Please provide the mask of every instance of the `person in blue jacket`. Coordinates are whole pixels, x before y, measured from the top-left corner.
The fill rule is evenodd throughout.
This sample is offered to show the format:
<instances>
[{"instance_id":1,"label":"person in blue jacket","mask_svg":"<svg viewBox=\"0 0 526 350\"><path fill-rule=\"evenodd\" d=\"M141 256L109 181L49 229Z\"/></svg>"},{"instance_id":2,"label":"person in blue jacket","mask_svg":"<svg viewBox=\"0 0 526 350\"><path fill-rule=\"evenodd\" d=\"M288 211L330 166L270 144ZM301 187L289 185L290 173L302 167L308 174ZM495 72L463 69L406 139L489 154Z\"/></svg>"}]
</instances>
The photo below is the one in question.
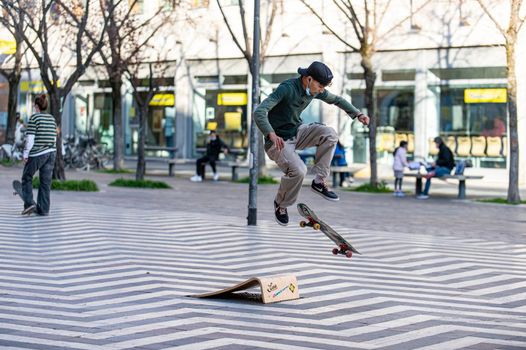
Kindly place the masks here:
<instances>
[{"instance_id":1,"label":"person in blue jacket","mask_svg":"<svg viewBox=\"0 0 526 350\"><path fill-rule=\"evenodd\" d=\"M332 166L348 166L346 159L345 147L338 141L336 145L335 151L331 163ZM340 178L339 187L349 187L350 183L354 181L352 177L349 172L340 172Z\"/></svg>"}]
</instances>

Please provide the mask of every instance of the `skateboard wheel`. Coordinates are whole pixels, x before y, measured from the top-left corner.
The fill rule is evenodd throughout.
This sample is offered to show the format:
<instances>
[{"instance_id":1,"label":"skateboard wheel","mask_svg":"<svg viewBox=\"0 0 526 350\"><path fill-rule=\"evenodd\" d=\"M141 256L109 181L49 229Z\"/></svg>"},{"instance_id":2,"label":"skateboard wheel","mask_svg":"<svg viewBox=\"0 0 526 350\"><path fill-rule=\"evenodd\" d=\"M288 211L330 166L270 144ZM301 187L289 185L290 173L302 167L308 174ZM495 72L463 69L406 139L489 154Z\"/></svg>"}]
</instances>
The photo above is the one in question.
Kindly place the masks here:
<instances>
[{"instance_id":1,"label":"skateboard wheel","mask_svg":"<svg viewBox=\"0 0 526 350\"><path fill-rule=\"evenodd\" d=\"M346 252L346 256L347 258L351 258L353 254L352 251L351 252L350 250Z\"/></svg>"},{"instance_id":2,"label":"skateboard wheel","mask_svg":"<svg viewBox=\"0 0 526 350\"><path fill-rule=\"evenodd\" d=\"M334 248L332 251L333 254L336 255L337 255L339 251L338 248Z\"/></svg>"},{"instance_id":3,"label":"skateboard wheel","mask_svg":"<svg viewBox=\"0 0 526 350\"><path fill-rule=\"evenodd\" d=\"M314 222L313 227L315 230L320 230L321 226L319 223L315 223Z\"/></svg>"},{"instance_id":4,"label":"skateboard wheel","mask_svg":"<svg viewBox=\"0 0 526 350\"><path fill-rule=\"evenodd\" d=\"M303 228L306 227L307 223L304 221L300 221L299 226Z\"/></svg>"}]
</instances>

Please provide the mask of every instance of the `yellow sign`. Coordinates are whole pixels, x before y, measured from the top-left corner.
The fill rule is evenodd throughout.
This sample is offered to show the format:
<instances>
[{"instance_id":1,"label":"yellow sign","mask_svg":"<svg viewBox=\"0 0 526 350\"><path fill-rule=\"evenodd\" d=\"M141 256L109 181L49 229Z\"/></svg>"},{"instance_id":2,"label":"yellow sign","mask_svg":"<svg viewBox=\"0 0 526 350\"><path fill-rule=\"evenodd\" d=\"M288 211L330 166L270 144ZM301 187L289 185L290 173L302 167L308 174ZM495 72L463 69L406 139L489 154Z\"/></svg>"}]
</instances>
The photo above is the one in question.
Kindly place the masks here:
<instances>
[{"instance_id":1,"label":"yellow sign","mask_svg":"<svg viewBox=\"0 0 526 350\"><path fill-rule=\"evenodd\" d=\"M175 104L175 97L173 93L157 93L159 94L155 94L149 104L151 106L160 106L173 107Z\"/></svg>"},{"instance_id":2,"label":"yellow sign","mask_svg":"<svg viewBox=\"0 0 526 350\"><path fill-rule=\"evenodd\" d=\"M20 91L22 92L26 92L37 93L46 92L46 89L42 81L22 81L20 84ZM58 81L58 85L60 88L60 81Z\"/></svg>"},{"instance_id":3,"label":"yellow sign","mask_svg":"<svg viewBox=\"0 0 526 350\"><path fill-rule=\"evenodd\" d=\"M214 131L217 129L217 122L211 121L210 120L207 124L207 130Z\"/></svg>"},{"instance_id":4,"label":"yellow sign","mask_svg":"<svg viewBox=\"0 0 526 350\"><path fill-rule=\"evenodd\" d=\"M247 95L247 93L239 92L241 93L222 93L218 94L217 103L219 105L232 106L236 106L247 105L248 100Z\"/></svg>"},{"instance_id":5,"label":"yellow sign","mask_svg":"<svg viewBox=\"0 0 526 350\"><path fill-rule=\"evenodd\" d=\"M14 40L10 40L0 39L0 54L4 54L9 55L14 54L16 51L16 41Z\"/></svg>"},{"instance_id":6,"label":"yellow sign","mask_svg":"<svg viewBox=\"0 0 526 350\"><path fill-rule=\"evenodd\" d=\"M224 113L225 125L225 129L228 130L241 130L241 121L242 113L240 112L226 112Z\"/></svg>"},{"instance_id":7,"label":"yellow sign","mask_svg":"<svg viewBox=\"0 0 526 350\"><path fill-rule=\"evenodd\" d=\"M507 90L504 88L488 88L486 89L464 89L464 99L465 103L507 103Z\"/></svg>"}]
</instances>

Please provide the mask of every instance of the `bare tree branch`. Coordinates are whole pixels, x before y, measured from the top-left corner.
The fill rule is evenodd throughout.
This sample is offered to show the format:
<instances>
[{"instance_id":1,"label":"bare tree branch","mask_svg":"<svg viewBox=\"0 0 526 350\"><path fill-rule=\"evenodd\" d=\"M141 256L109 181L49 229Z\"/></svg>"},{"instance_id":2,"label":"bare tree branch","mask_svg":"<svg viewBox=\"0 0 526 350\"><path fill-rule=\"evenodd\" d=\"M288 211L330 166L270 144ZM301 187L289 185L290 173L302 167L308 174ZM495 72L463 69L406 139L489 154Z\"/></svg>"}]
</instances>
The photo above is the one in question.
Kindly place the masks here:
<instances>
[{"instance_id":1,"label":"bare tree branch","mask_svg":"<svg viewBox=\"0 0 526 350\"><path fill-rule=\"evenodd\" d=\"M325 22L325 21L317 12L317 11L308 4L306 0L301 0L302 3L319 19L323 26L324 26L340 41L345 45L355 52L360 52L359 48L353 45L349 42L343 38Z\"/></svg>"},{"instance_id":2,"label":"bare tree branch","mask_svg":"<svg viewBox=\"0 0 526 350\"><path fill-rule=\"evenodd\" d=\"M506 37L506 32L504 28L502 27L501 26L497 19L495 18L490 10L483 1L484 0L477 0L477 1L484 11L492 21L495 25L497 29L501 32L504 37Z\"/></svg>"},{"instance_id":3,"label":"bare tree branch","mask_svg":"<svg viewBox=\"0 0 526 350\"><path fill-rule=\"evenodd\" d=\"M266 56L266 55L272 34L274 21L277 11L277 2L276 0L272 0L271 5L271 11L268 23L266 27L266 31L264 40L261 44L261 53L260 51L261 56L260 60L262 65L264 63Z\"/></svg>"},{"instance_id":4,"label":"bare tree branch","mask_svg":"<svg viewBox=\"0 0 526 350\"><path fill-rule=\"evenodd\" d=\"M248 55L248 47L245 49L243 48L235 35L225 13L219 0L216 0L225 23L232 37L234 42L239 49L242 53L246 60L250 62L250 55Z\"/></svg>"},{"instance_id":5,"label":"bare tree branch","mask_svg":"<svg viewBox=\"0 0 526 350\"><path fill-rule=\"evenodd\" d=\"M346 3L342 5L335 0L333 0L333 2L344 16L347 18L352 25L356 36L357 36L358 41L362 41L363 39L363 27L360 22L359 18L352 13L352 5L350 1L350 0ZM342 7L344 5L347 10L347 11Z\"/></svg>"},{"instance_id":6,"label":"bare tree branch","mask_svg":"<svg viewBox=\"0 0 526 350\"><path fill-rule=\"evenodd\" d=\"M247 28L245 16L245 11L244 7L243 0L238 0L239 7L241 20L243 35L245 42L247 60L252 63L252 56L251 52L249 48L253 45L250 44L249 38L249 34ZM255 38L253 38L253 40L258 40Z\"/></svg>"},{"instance_id":7,"label":"bare tree branch","mask_svg":"<svg viewBox=\"0 0 526 350\"><path fill-rule=\"evenodd\" d=\"M404 23L411 18L413 14L420 11L429 4L433 0L426 0L425 2L421 4L418 8L409 15L405 17L399 21L391 27L385 31L385 33L389 33L399 27ZM386 36L382 35L380 41L379 39L379 43L384 41L385 39L386 41Z\"/></svg>"}]
</instances>

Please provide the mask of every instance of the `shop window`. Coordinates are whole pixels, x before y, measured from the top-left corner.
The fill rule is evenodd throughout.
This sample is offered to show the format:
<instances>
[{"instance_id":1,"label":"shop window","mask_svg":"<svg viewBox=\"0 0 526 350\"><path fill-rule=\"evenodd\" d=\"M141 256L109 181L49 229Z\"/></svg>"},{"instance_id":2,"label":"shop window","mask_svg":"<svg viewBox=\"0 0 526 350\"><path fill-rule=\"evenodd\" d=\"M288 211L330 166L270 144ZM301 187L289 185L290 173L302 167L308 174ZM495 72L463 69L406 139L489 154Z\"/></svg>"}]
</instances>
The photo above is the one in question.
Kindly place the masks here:
<instances>
[{"instance_id":1,"label":"shop window","mask_svg":"<svg viewBox=\"0 0 526 350\"><path fill-rule=\"evenodd\" d=\"M474 158L476 166L505 168L505 143L507 132L506 89L494 87L470 89L442 87L441 91L440 106L440 135L447 139L451 139L454 147L450 147L458 157Z\"/></svg>"},{"instance_id":2,"label":"shop window","mask_svg":"<svg viewBox=\"0 0 526 350\"><path fill-rule=\"evenodd\" d=\"M207 90L205 97L206 108L205 109L204 124L206 131L196 135L196 146L198 150L206 146L206 136L210 130L215 130L220 136L226 144L236 152L243 153L248 146L247 110L248 96L246 91L242 90Z\"/></svg>"},{"instance_id":3,"label":"shop window","mask_svg":"<svg viewBox=\"0 0 526 350\"><path fill-rule=\"evenodd\" d=\"M466 89L458 89L442 88L441 92L440 119L440 132L445 135L454 135L503 137L506 133L506 102L491 102L491 100L486 100L489 102L477 102L485 100L469 100L465 93ZM483 94L485 90L492 92L496 89L477 89Z\"/></svg>"},{"instance_id":4,"label":"shop window","mask_svg":"<svg viewBox=\"0 0 526 350\"><path fill-rule=\"evenodd\" d=\"M112 107L111 94L97 93L94 97L94 108L93 119L88 127L91 131L96 141L103 142L108 143L106 144L111 145L113 141L113 132Z\"/></svg>"}]
</instances>

